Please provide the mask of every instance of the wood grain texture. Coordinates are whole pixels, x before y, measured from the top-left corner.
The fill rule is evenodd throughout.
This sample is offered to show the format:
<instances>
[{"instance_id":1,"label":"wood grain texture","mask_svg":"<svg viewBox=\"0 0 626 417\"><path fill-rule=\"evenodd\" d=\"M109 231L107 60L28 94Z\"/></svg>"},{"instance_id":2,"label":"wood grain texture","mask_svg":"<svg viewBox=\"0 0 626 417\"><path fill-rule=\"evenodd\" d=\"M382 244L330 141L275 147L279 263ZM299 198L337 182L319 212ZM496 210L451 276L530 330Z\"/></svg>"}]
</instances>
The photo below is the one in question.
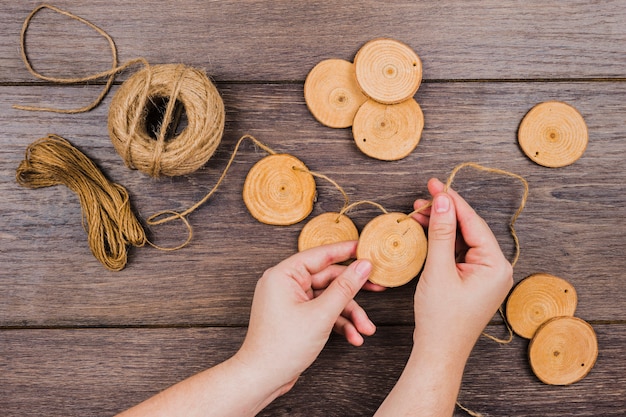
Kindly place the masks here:
<instances>
[{"instance_id":1,"label":"wood grain texture","mask_svg":"<svg viewBox=\"0 0 626 417\"><path fill-rule=\"evenodd\" d=\"M78 3L67 0L59 0L53 4L91 21L107 31L117 44L122 62L142 55L152 63L182 62L207 69L217 80L303 80L310 69L322 59L337 58L352 60L360 46L375 37L390 37L408 43L422 59L424 79L493 79L626 77L626 60L622 47L626 39L626 3L622 0L598 2L548 3L538 0L524 2L489 0L430 2L399 1L382 3L374 0L345 2L339 7L335 2L247 1L213 1L191 0L173 3L146 1L130 6L123 0ZM79 75L92 71L95 65L104 70L110 66L110 54L106 42L76 22L50 12L35 17L27 44L38 68L53 73ZM5 40L0 47L0 82L33 81L19 60L18 35L24 19L39 1L12 2L2 7L0 37Z\"/></svg>"},{"instance_id":2,"label":"wood grain texture","mask_svg":"<svg viewBox=\"0 0 626 417\"><path fill-rule=\"evenodd\" d=\"M466 160L521 173L530 183L530 198L516 226L523 250L515 274L516 281L535 272L548 272L570 281L580 293L579 314L589 320L624 320L626 308L624 281L620 279L624 264L619 255L625 253L624 230L625 208L623 158L626 147L619 126L626 111L622 83L561 84L541 83L450 83L425 85L416 96L424 108L426 124L421 143L409 157L392 163L374 160L359 153L348 129L339 130L322 127L307 111L300 85L219 85L227 107L226 134L215 157L199 173L156 181L137 171L128 170L113 149L106 132L107 103L90 113L70 117L12 110L9 105L53 93L64 103L85 93L84 88L8 87L0 88L0 123L5 127L0 164L3 249L0 256L4 269L0 275L3 288L11 288L11 297L0 306L2 325L11 326L26 324L39 326L121 324L245 324L254 284L262 271L295 251L302 224L286 227L262 225L249 216L241 197L244 178L251 166L266 154L246 142L219 192L189 218L195 230L192 245L173 254L146 247L132 250L127 268L118 274L106 271L88 251L77 198L63 186L36 191L19 187L12 177L28 143L49 132L62 134L94 159L109 177L129 188L135 208L143 218L162 209L183 209L189 207L213 186L240 135L250 133L276 150L294 154L312 170L326 174L342 185L353 200L366 199L377 201L390 210L409 212L414 198L426 196L425 184L431 176L446 178L453 167ZM549 98L565 100L576 106L586 118L591 134L590 144L582 159L572 166L555 170L537 166L525 157L516 143L517 123L532 104ZM516 180L463 169L453 184L489 222L507 254L514 254L507 223L520 202L522 187ZM411 323L412 285L381 294L363 294L363 300L379 321ZM333 186L318 179L319 195L312 215L340 209L343 199ZM154 228L152 238L167 245L182 242L187 234L181 223ZM379 211L365 207L351 213L359 230ZM388 304L399 296L403 302Z\"/></svg>"},{"instance_id":3,"label":"wood grain texture","mask_svg":"<svg viewBox=\"0 0 626 417\"><path fill-rule=\"evenodd\" d=\"M129 188L134 208L143 220L159 210L188 208L210 190L224 168L238 138L249 132L276 151L294 154L310 168L337 181L353 200L375 200L389 210L409 212L415 198L427 198L426 183L430 177L446 178L454 166L466 160L515 172L529 180L530 197L516 225L522 251L514 276L516 282L535 272L546 272L568 280L578 291L577 316L591 322L599 337L599 363L583 381L568 387L545 386L532 374L526 357L527 341L520 338L503 347L481 337L467 365L460 401L467 407L491 416L621 416L626 408L626 363L622 352L626 341L625 224L626 212L624 157L626 150L626 1L549 3L538 1L349 2L231 1L128 2L119 0L53 3L101 26L117 43L121 62L141 55L154 64L180 62L206 70L216 83L226 105L226 131L218 151L205 167L191 175L157 180L126 168L108 138L106 123L111 94L92 112L70 116L13 110L13 104L79 107L95 98L103 84L60 86L38 81L28 73L19 57L19 30L26 15L39 3L31 1L5 3L0 11L0 394L2 416L109 415L233 354L244 337L255 283L263 271L294 252L303 223L286 227L264 225L252 219L240 197L246 173L266 153L245 142L219 192L188 218L195 229L191 246L169 254L147 247L131 250L128 267L117 274L104 269L89 252L77 197L63 186L31 191L15 183L15 171L29 143L52 132L65 137L95 161L109 178ZM418 148L400 162L377 161L362 154L354 144L350 130L323 127L308 111L302 94L305 76L321 59L351 59L364 42L380 36L393 37L410 45L422 59L424 80L415 97L424 112L425 126ZM336 336L291 392L269 406L262 416L371 416L400 373L410 349L414 282L382 293L362 293L357 297L379 328L361 349L353 349ZM47 11L35 17L26 43L35 68L48 75L75 77L111 66L106 41L76 22ZM533 164L520 150L515 136L520 122L533 105L548 100L561 100L576 107L589 127L589 144L582 158L570 166L553 170ZM466 170L459 172L453 185L491 225L505 253L512 258L514 250L507 224L518 205L522 189L516 180ZM342 197L332 185L317 178L318 198L310 217L342 207ZM149 229L150 238L161 245L179 245L186 237L184 225L176 223ZM359 229L380 212L363 206L349 214ZM504 328L496 315L487 331L502 337ZM132 70L121 73L113 93Z\"/></svg>"},{"instance_id":4,"label":"wood grain texture","mask_svg":"<svg viewBox=\"0 0 626 417\"><path fill-rule=\"evenodd\" d=\"M4 417L109 415L131 406L178 381L227 358L236 351L245 334L242 328L200 328L134 329L32 330L0 330L0 368L3 391L11 394L0 397ZM625 405L626 367L622 358L622 347L626 341L626 325L594 325L599 340L600 354L596 365L585 379L571 386L558 387L542 384L531 372L526 355L527 341L517 337L511 345L501 346L485 338L480 339L468 362L459 399L463 405L486 415L544 416L583 415L621 416ZM333 337L314 365L305 372L292 391L277 400L259 415L266 416L339 416L346 417L372 415L399 375L411 348L412 328L407 325L381 328L359 348L352 347L339 337ZM454 415L463 416L462 410Z\"/></svg>"}]
</instances>

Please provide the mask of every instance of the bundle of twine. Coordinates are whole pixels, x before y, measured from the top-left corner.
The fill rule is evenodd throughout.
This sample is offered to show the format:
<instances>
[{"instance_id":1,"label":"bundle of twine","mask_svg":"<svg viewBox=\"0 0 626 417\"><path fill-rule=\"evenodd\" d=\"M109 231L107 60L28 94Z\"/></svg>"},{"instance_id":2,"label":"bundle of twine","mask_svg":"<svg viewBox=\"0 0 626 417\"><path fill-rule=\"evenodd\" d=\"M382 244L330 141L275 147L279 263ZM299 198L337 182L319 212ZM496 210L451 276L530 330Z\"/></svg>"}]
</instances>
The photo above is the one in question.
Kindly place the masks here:
<instances>
[{"instance_id":1,"label":"bundle of twine","mask_svg":"<svg viewBox=\"0 0 626 417\"><path fill-rule=\"evenodd\" d=\"M132 210L128 193L124 187L108 180L91 160L62 137L55 135L49 135L34 142L27 148L25 157L17 169L16 180L20 185L30 188L38 188L65 185L79 196L82 211L83 225L87 233L89 246L94 256L108 269L118 271L124 268L127 262L127 249L128 245L143 246L147 241L145 231Z\"/></svg>"}]
</instances>

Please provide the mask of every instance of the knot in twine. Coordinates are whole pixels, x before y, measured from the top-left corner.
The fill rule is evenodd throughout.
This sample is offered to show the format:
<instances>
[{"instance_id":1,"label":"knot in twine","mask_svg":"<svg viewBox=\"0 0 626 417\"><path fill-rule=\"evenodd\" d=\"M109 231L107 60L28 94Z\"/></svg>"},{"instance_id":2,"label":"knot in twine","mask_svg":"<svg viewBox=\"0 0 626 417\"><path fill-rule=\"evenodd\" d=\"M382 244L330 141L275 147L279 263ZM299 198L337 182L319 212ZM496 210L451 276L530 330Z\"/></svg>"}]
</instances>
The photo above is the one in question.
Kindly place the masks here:
<instances>
[{"instance_id":1,"label":"knot in twine","mask_svg":"<svg viewBox=\"0 0 626 417\"><path fill-rule=\"evenodd\" d=\"M211 157L220 143L224 131L225 117L224 104L217 89L204 73L196 69L180 64L166 64L146 67L136 73L123 83L114 96L110 106L108 122L109 135L114 146L128 167L138 169L154 177L184 175L195 171L204 165ZM147 120L147 107L150 101L165 100L167 104L162 120L157 132L150 132ZM182 111L186 113L188 124L179 135L169 138L171 132L176 130Z\"/></svg>"},{"instance_id":2,"label":"knot in twine","mask_svg":"<svg viewBox=\"0 0 626 417\"><path fill-rule=\"evenodd\" d=\"M94 24L69 12L47 4L41 4L34 9L24 21L20 36L21 57L28 71L34 76L42 80L64 84L74 84L106 79L106 83L98 97L88 105L73 109L14 105L18 109L34 111L46 111L67 114L72 114L90 111L101 103L113 84L116 74L136 64L141 64L145 66L123 83L113 99L109 111L108 128L113 145L128 167L138 169L154 177L163 175L170 176L184 175L195 171L208 161L220 143L224 131L225 117L224 103L215 86L202 71L180 64L171 64L150 66L145 58L139 57L120 65L114 41L106 32ZM110 69L83 77L73 78L52 77L40 73L33 68L26 50L26 35L34 15L45 9L55 12L84 24L105 38L111 50L112 60ZM161 107L155 102L167 103L163 116L154 132L149 132L147 117L149 112L147 106L151 103L156 108ZM187 125L178 136L172 137L172 132L176 132L182 113L186 114Z\"/></svg>"}]
</instances>

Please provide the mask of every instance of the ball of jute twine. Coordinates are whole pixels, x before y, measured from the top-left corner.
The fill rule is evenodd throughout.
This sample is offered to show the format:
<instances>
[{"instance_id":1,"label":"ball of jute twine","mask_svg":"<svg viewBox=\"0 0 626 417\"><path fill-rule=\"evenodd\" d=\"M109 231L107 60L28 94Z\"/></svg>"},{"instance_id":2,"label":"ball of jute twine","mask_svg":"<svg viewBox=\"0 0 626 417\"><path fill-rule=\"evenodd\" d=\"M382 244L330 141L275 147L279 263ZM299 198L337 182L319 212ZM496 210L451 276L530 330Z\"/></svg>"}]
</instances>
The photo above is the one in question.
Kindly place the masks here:
<instances>
[{"instance_id":1,"label":"ball of jute twine","mask_svg":"<svg viewBox=\"0 0 626 417\"><path fill-rule=\"evenodd\" d=\"M198 169L210 159L220 142L223 134L225 119L224 104L215 86L202 71L181 64L151 65L142 56L118 65L117 51L114 41L105 31L87 20L46 3L38 6L28 15L23 24L20 36L21 57L27 69L33 76L46 81L64 84L84 83L106 78L106 83L98 97L87 105L72 109L15 105L17 109L72 114L90 111L101 103L113 84L116 74L134 65L141 64L145 66L124 82L112 100L109 115L109 131L113 145L129 167L138 169L153 176L167 175L172 176L188 174ZM33 17L45 8L85 24L107 40L112 54L111 69L82 77L73 78L53 77L42 74L33 68L26 50L26 35ZM146 116L148 103L156 99L168 102L157 132L148 132ZM171 137L170 132L175 131L181 113L176 111L181 108L186 115L188 124L178 136Z\"/></svg>"},{"instance_id":2,"label":"ball of jute twine","mask_svg":"<svg viewBox=\"0 0 626 417\"><path fill-rule=\"evenodd\" d=\"M109 135L114 146L129 167L138 169L155 177L163 175L172 176L184 175L195 171L204 165L211 157L220 143L223 135L225 120L225 107L218 90L205 74L199 70L180 64L166 64L146 67L136 73L123 83L114 96L110 106L108 122ZM150 100L166 98L167 104L158 132L149 133L146 118L146 108ZM175 124L177 103L182 104L189 123L180 134L169 139L168 132L172 130L170 124Z\"/></svg>"}]
</instances>

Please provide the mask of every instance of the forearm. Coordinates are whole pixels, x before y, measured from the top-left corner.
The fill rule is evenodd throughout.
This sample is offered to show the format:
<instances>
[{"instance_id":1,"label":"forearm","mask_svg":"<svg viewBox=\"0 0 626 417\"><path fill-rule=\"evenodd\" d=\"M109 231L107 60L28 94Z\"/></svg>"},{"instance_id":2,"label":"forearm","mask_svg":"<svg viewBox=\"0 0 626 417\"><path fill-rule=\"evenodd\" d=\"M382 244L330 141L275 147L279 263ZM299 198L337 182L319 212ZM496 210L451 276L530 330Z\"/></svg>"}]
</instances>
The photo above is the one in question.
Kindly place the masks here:
<instances>
[{"instance_id":1,"label":"forearm","mask_svg":"<svg viewBox=\"0 0 626 417\"><path fill-rule=\"evenodd\" d=\"M166 416L170 417L181 416L189 417L200 416L239 417L254 416L278 396L285 392L289 387L284 388L272 381L270 376L258 370L251 369L247 364L240 362L236 356L227 361L193 376L175 385L119 415L118 417L133 417L146 416L155 417Z\"/></svg>"},{"instance_id":2,"label":"forearm","mask_svg":"<svg viewBox=\"0 0 626 417\"><path fill-rule=\"evenodd\" d=\"M402 374L394 387L376 413L376 417L393 417L412 416L447 417L452 416L460 387L463 372L468 355L464 352L460 354L448 352L441 350L433 351L416 344L411 354Z\"/></svg>"}]
</instances>

